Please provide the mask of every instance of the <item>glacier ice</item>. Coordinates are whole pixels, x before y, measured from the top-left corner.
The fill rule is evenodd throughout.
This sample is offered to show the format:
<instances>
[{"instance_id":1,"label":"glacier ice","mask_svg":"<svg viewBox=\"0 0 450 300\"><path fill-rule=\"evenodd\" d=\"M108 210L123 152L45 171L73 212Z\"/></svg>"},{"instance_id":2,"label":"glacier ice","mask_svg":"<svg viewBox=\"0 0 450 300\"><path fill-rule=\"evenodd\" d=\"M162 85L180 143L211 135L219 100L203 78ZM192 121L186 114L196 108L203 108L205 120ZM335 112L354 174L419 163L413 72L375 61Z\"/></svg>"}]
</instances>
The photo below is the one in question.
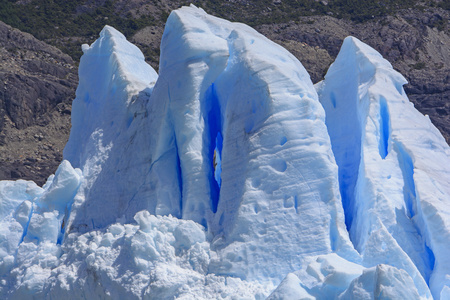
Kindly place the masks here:
<instances>
[{"instance_id":1,"label":"glacier ice","mask_svg":"<svg viewBox=\"0 0 450 300\"><path fill-rule=\"evenodd\" d=\"M79 71L80 82L73 105L72 128L61 165L42 188L24 180L0 182L0 297L8 299L48 298L129 299L445 299L450 296L450 259L446 254L450 241L450 148L429 119L415 110L401 86L407 82L373 49L353 37L345 39L341 51L322 82L314 86L302 65L288 52L245 25L226 21L206 14L203 10L190 6L171 12L162 38L159 76L144 60L142 53L114 28L106 26L92 45L84 45Z\"/></svg>"},{"instance_id":2,"label":"glacier ice","mask_svg":"<svg viewBox=\"0 0 450 300\"><path fill-rule=\"evenodd\" d=\"M382 263L406 270L413 279L419 291L423 291L428 284L435 298L439 298L439 293L448 282L449 261L444 249L450 245L448 224L450 211L449 206L442 205L450 200L450 188L449 183L450 165L446 163L450 156L449 148L442 136L427 117L420 114L409 101L402 87L407 81L376 51L353 37L347 37L338 56L329 69L324 81L317 85L320 100L326 110L326 122L339 171L340 186L346 218L346 223L352 241L363 258L363 265L370 267ZM350 122L341 122L347 117Z\"/></svg>"},{"instance_id":3,"label":"glacier ice","mask_svg":"<svg viewBox=\"0 0 450 300\"><path fill-rule=\"evenodd\" d=\"M191 7L173 12L167 21L161 44L161 65L158 77L140 77L140 87L146 94L122 82L132 75L131 59L142 64L143 60L118 32L107 26L92 47L85 47L80 69L80 78L86 72L84 68L97 67L90 62L99 55L110 64L100 78L108 83L95 84L92 71L87 72L87 79L80 82L74 104L83 121L74 116L73 129L64 154L73 165L82 169L86 180L76 198L68 225L70 230L83 231L103 228L120 218L129 223L138 211L145 209L153 214L174 216L195 221L205 226L212 237L212 246L218 255L210 263L210 271L217 274L231 274L242 279L260 279L273 278L274 282L282 280L285 274L301 267L301 256L337 252L351 259L358 259L344 226L336 175L336 168L324 119L324 113L308 75L300 63L284 49L243 24L236 24L210 16L198 9ZM214 152L220 160L220 188L214 167ZM127 57L130 69L121 68L120 55ZM107 92L98 92L103 86L108 87ZM279 251L273 251L275 245L282 246Z\"/></svg>"},{"instance_id":4,"label":"glacier ice","mask_svg":"<svg viewBox=\"0 0 450 300\"><path fill-rule=\"evenodd\" d=\"M172 122L180 164L182 188L182 218L194 220L206 226L212 238L212 247L218 256L210 263L210 271L218 274L231 275L244 279L272 279L278 283L285 274L301 266L301 256L329 253L335 251L351 259L357 259L342 222L343 217L336 177L336 169L325 124L323 111L308 75L299 62L285 50L242 24L235 24L210 16L195 8L186 8L174 12L168 19L161 45L161 64L159 78L151 96L168 101L168 115L172 116ZM220 157L220 188L215 176L213 159L216 147L216 155ZM216 141L220 141L220 148L216 146Z\"/></svg>"}]
</instances>

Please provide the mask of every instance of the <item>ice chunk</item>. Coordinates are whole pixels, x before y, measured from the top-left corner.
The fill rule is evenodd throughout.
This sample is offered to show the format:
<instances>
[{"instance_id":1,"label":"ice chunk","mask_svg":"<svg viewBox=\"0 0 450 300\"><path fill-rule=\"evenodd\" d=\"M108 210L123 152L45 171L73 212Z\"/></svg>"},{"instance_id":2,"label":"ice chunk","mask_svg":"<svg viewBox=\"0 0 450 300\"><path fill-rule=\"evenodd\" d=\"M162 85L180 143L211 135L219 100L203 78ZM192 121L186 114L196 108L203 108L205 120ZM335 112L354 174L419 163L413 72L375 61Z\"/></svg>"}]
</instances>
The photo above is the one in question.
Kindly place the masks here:
<instances>
[{"instance_id":1,"label":"ice chunk","mask_svg":"<svg viewBox=\"0 0 450 300\"><path fill-rule=\"evenodd\" d=\"M288 52L245 25L228 22L208 15L203 11L191 6L173 12L167 22L161 48L160 76L152 96L167 100L174 130L181 175L182 217L206 225L213 237L213 246L218 255L210 265L210 271L219 274L231 274L240 278L280 281L288 273L300 267L302 254L318 254L336 251L351 259L359 259L347 236L338 188L337 171L324 121L324 114L310 79L302 65ZM220 159L220 181L215 170Z\"/></svg>"},{"instance_id":2,"label":"ice chunk","mask_svg":"<svg viewBox=\"0 0 450 300\"><path fill-rule=\"evenodd\" d=\"M147 88L157 79L157 74L145 61L143 54L136 46L128 42L122 33L109 26L105 26L100 34L100 38L89 47L83 47L83 55L80 62L79 71L79 84L72 109L72 124L71 135L64 151L64 157L71 162L74 167L83 167L89 157L85 149L92 133L106 125L114 125L110 122L121 122L120 118L129 116L129 112L124 115L124 110L132 99L130 96Z\"/></svg>"},{"instance_id":3,"label":"ice chunk","mask_svg":"<svg viewBox=\"0 0 450 300\"><path fill-rule=\"evenodd\" d=\"M319 299L334 299L341 293L346 290L352 281L354 279L361 275L364 269L361 265L353 263L333 253L331 254L305 258L305 263L300 270L294 273L299 279L304 289L311 295Z\"/></svg>"},{"instance_id":4,"label":"ice chunk","mask_svg":"<svg viewBox=\"0 0 450 300\"><path fill-rule=\"evenodd\" d=\"M266 300L285 300L289 299L304 300L315 300L316 298L310 295L302 286L300 281L296 275L289 273L283 281L279 285L271 294Z\"/></svg>"},{"instance_id":5,"label":"ice chunk","mask_svg":"<svg viewBox=\"0 0 450 300\"><path fill-rule=\"evenodd\" d=\"M56 210L63 213L71 204L81 182L81 170L72 168L71 164L65 159L59 166L52 181L47 187L45 192L37 203L40 208L49 211Z\"/></svg>"},{"instance_id":6,"label":"ice chunk","mask_svg":"<svg viewBox=\"0 0 450 300\"><path fill-rule=\"evenodd\" d=\"M14 261L18 245L20 244L27 229L32 210L33 202L43 194L44 190L33 182L21 180L16 181L0 181L0 274L7 274L13 266Z\"/></svg>"},{"instance_id":7,"label":"ice chunk","mask_svg":"<svg viewBox=\"0 0 450 300\"><path fill-rule=\"evenodd\" d=\"M48 241L56 244L58 236L60 229L60 223L58 219L59 214L56 210L51 212L36 213L32 215L25 238L25 241L36 241L37 244L41 241Z\"/></svg>"},{"instance_id":8,"label":"ice chunk","mask_svg":"<svg viewBox=\"0 0 450 300\"><path fill-rule=\"evenodd\" d=\"M204 232L199 225L193 222L187 222L181 224L175 228L174 235L177 241L174 247L178 250L185 250L190 248L197 243L201 243L205 242L205 236Z\"/></svg>"},{"instance_id":9,"label":"ice chunk","mask_svg":"<svg viewBox=\"0 0 450 300\"><path fill-rule=\"evenodd\" d=\"M17 291L18 298L27 297L32 293L42 291L43 283L50 277L50 270L36 269L36 264L50 268L56 267L60 253L60 246L65 232L64 219L69 214L72 202L81 181L81 171L72 168L69 162L63 161L60 165L55 176L50 176L44 188L37 187L34 183L22 181L12 182L0 182L0 202L3 208L9 207L8 215L0 220L0 270L3 278L10 280L17 278ZM0 288L0 292L4 291L4 287L8 286L10 282L5 280ZM11 274L9 278L6 274Z\"/></svg>"},{"instance_id":10,"label":"ice chunk","mask_svg":"<svg viewBox=\"0 0 450 300\"><path fill-rule=\"evenodd\" d=\"M34 199L42 194L44 190L31 181L17 180L19 181L0 181L0 221L10 214L14 212L21 203L26 200L30 201L34 201Z\"/></svg>"},{"instance_id":11,"label":"ice chunk","mask_svg":"<svg viewBox=\"0 0 450 300\"><path fill-rule=\"evenodd\" d=\"M51 181L47 182L45 192L35 201L32 214L30 214L29 221L26 228L23 239L28 242L33 241L36 243L43 241L48 241L52 243L61 243L66 230L65 224L70 214L72 204L75 196L81 183L82 177L80 169L74 169L68 161L64 160L60 165L57 170Z\"/></svg>"},{"instance_id":12,"label":"ice chunk","mask_svg":"<svg viewBox=\"0 0 450 300\"><path fill-rule=\"evenodd\" d=\"M379 266L364 270L363 274L354 280L353 281L350 286L338 299L368 299L421 299L412 279L406 271L387 265L377 265Z\"/></svg>"}]
</instances>

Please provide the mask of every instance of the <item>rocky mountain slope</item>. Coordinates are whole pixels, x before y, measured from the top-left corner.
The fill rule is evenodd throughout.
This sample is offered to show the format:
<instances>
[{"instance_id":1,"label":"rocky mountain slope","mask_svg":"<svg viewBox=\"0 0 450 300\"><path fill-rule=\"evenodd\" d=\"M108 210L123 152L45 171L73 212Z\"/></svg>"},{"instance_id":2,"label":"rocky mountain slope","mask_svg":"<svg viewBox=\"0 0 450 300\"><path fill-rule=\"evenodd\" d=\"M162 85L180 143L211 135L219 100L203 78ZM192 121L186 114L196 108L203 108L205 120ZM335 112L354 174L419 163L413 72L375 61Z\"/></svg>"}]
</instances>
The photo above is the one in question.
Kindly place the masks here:
<instances>
[{"instance_id":1,"label":"rocky mountain slope","mask_svg":"<svg viewBox=\"0 0 450 300\"><path fill-rule=\"evenodd\" d=\"M71 104L77 83L76 66L71 58L56 48L38 40L29 34L20 31L0 22L0 150L0 179L13 179L24 178L33 180L40 184L44 183L48 175L54 172L62 157L62 150L67 140L70 129L70 114Z\"/></svg>"},{"instance_id":2,"label":"rocky mountain slope","mask_svg":"<svg viewBox=\"0 0 450 300\"><path fill-rule=\"evenodd\" d=\"M31 178L42 185L48 175L54 172L62 156L62 150L69 135L71 103L77 83L76 64L80 54L80 44L92 42L105 24L110 24L126 34L129 40L142 49L148 63L157 68L159 61L159 45L167 14L187 1L146 1L142 0L124 1L72 1L68 2L55 0L43 3L35 1L3 1L0 11L0 19L24 30L32 33L47 44L4 24L0 24L0 89L2 93L0 100L0 179ZM353 35L382 53L410 82L405 88L409 97L421 112L428 115L450 143L450 62L449 7L442 1L431 1L426 4L415 1L386 1L384 6L365 7L367 1L358 2L356 7L352 1L257 1L237 0L233 1L191 1L210 13L236 21L248 23L266 36L285 47L299 59L311 75L313 82L320 81L331 63L335 58L344 38L349 35ZM73 57L67 55L49 44L55 45Z\"/></svg>"}]
</instances>

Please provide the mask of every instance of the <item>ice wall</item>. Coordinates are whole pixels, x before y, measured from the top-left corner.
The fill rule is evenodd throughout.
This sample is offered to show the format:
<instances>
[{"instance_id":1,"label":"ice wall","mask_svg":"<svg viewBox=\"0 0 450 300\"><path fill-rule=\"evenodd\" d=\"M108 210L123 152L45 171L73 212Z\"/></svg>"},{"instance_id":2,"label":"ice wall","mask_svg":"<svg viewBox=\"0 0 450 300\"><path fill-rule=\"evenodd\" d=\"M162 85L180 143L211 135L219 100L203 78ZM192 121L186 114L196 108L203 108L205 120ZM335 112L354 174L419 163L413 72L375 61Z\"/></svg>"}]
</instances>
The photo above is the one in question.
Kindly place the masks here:
<instances>
[{"instance_id":1,"label":"ice wall","mask_svg":"<svg viewBox=\"0 0 450 300\"><path fill-rule=\"evenodd\" d=\"M207 15L203 10L190 6L174 11L167 21L161 44L160 74L159 78L143 60L142 54L114 29L106 27L93 45L84 47L84 53L80 66L80 83L74 103L73 129L64 153L66 159L82 169L85 179L75 199L68 226L70 231L83 232L107 226L116 221L132 222L135 213L143 209L158 215L170 215L195 221L207 228L217 255L210 266L210 272L233 275L243 279L261 279L279 282L285 274L298 268L304 255L326 254L335 251L352 260L360 259L350 243L345 226L338 185L337 170L324 120L324 113L308 75L302 65L288 52L244 24L236 24Z\"/></svg>"},{"instance_id":2,"label":"ice wall","mask_svg":"<svg viewBox=\"0 0 450 300\"><path fill-rule=\"evenodd\" d=\"M383 263L406 270L413 279L423 297L429 283L434 298L438 299L444 286L449 285L447 277L450 272L450 263L445 249L450 245L449 215L450 209L447 204L450 198L449 176L450 172L449 156L450 150L442 136L426 116L421 115L409 101L402 87L407 81L376 51L353 37L347 37L336 60L329 69L324 81L317 85L320 100L326 111L326 122L339 171L340 187L347 224L352 242L363 257L363 265L370 267Z\"/></svg>"},{"instance_id":3,"label":"ice wall","mask_svg":"<svg viewBox=\"0 0 450 300\"><path fill-rule=\"evenodd\" d=\"M218 255L209 266L212 273L233 275L240 278L280 281L284 274L300 267L303 256L329 253L335 251L351 259L358 259L345 230L335 165L324 121L324 113L308 75L302 65L288 52L245 25L231 23L208 15L203 11L194 7L187 7L173 12L167 22L161 46L160 76L152 96L167 100L174 130L179 155L182 187L182 216L206 225L212 238L212 246Z\"/></svg>"}]
</instances>

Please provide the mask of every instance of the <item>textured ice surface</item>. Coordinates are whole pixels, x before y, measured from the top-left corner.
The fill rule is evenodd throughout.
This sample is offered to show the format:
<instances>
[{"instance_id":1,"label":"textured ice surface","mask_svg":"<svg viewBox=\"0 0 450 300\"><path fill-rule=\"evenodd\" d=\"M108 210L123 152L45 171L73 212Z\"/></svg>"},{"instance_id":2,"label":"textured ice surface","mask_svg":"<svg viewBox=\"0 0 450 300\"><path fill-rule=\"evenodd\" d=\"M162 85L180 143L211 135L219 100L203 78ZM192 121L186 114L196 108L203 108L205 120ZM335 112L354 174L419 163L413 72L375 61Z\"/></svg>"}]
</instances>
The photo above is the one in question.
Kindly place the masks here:
<instances>
[{"instance_id":1,"label":"textured ice surface","mask_svg":"<svg viewBox=\"0 0 450 300\"><path fill-rule=\"evenodd\" d=\"M172 12L167 22L161 45L160 75L147 65L141 52L114 29L107 25L92 46L84 45L79 71L80 81L73 107L71 136L64 152L65 160L42 188L26 181L0 182L0 299L53 299L299 299L445 299L450 297L450 259L446 252L450 245L450 149L429 119L417 112L407 98L401 86L406 82L376 51L354 38L347 38L335 62L322 82L315 89L302 65L288 52L248 27L209 16L203 10L190 6Z\"/></svg>"},{"instance_id":2,"label":"textured ice surface","mask_svg":"<svg viewBox=\"0 0 450 300\"><path fill-rule=\"evenodd\" d=\"M357 300L366 299L420 299L419 293L415 287L412 279L406 271L388 265L380 264L375 267L365 270L362 275L352 281L348 289L336 299L359 299Z\"/></svg>"},{"instance_id":3,"label":"textured ice surface","mask_svg":"<svg viewBox=\"0 0 450 300\"><path fill-rule=\"evenodd\" d=\"M112 224L103 231L91 231L85 234L75 233L68 234L64 243L60 245L49 243L40 244L26 243L19 250L18 261L12 270L7 285L1 288L11 288L2 295L12 299L27 299L32 297L54 299L175 299L200 299L231 298L238 294L240 299L264 299L274 286L250 282L208 274L208 266L210 258L210 247L205 238L205 231L199 224L170 217L155 216L143 211L135 215L136 224Z\"/></svg>"},{"instance_id":4,"label":"textured ice surface","mask_svg":"<svg viewBox=\"0 0 450 300\"><path fill-rule=\"evenodd\" d=\"M148 200L151 187L143 183L155 157L151 150L154 132L145 123L149 114L147 106L152 88L157 78L156 72L145 62L143 54L138 48L127 41L123 35L112 27L106 26L100 34L100 38L90 46L83 45L83 55L80 62L79 73L79 82L72 110L72 127L69 140L64 150L64 158L83 171L84 181L75 199L68 225L70 230L82 232L96 228L104 228L120 217L124 217L126 221L132 221L135 213L152 205Z\"/></svg>"},{"instance_id":5,"label":"textured ice surface","mask_svg":"<svg viewBox=\"0 0 450 300\"><path fill-rule=\"evenodd\" d=\"M85 47L80 69L80 83L74 103L75 115L70 139L64 151L65 158L82 169L85 180L77 194L68 225L70 231L85 231L104 228L118 219L131 223L135 213L143 209L158 215L170 215L198 222L207 228L216 254L209 268L211 273L231 275L241 278L281 281L285 274L300 268L303 255L325 254L335 251L350 259L358 260L345 229L337 178L337 170L324 120L324 113L308 75L302 65L288 52L243 24L236 24L210 16L196 7L185 7L172 13L167 21L161 44L160 74L155 85L156 76L153 70L133 66L145 64L141 53L113 29L107 26L93 45ZM93 68L102 69L102 74L93 75Z\"/></svg>"},{"instance_id":6,"label":"textured ice surface","mask_svg":"<svg viewBox=\"0 0 450 300\"><path fill-rule=\"evenodd\" d=\"M294 273L290 273L271 294L267 300L284 299L377 299L421 299L412 279L407 272L389 265L380 264L375 267L369 268L365 268L361 265L352 263L334 254L330 254L314 257L310 257L306 260L302 269Z\"/></svg>"},{"instance_id":7,"label":"textured ice surface","mask_svg":"<svg viewBox=\"0 0 450 300\"><path fill-rule=\"evenodd\" d=\"M34 182L19 181L15 182L4 181L0 183L0 203L2 207L2 215L0 221L0 270L1 274L0 291L1 298L30 298L32 294L42 292L44 285L48 280L52 269L59 265L58 259L61 254L61 245L64 241L65 223L69 215L74 196L78 189L82 178L80 169L73 169L69 161L62 161L55 174L50 177L44 187L39 189Z\"/></svg>"},{"instance_id":8,"label":"textured ice surface","mask_svg":"<svg viewBox=\"0 0 450 300\"><path fill-rule=\"evenodd\" d=\"M303 256L329 253L335 251L350 259L358 259L346 232L338 187L337 172L324 119L324 113L308 74L300 63L288 52L245 25L232 23L208 15L201 10L191 7L173 12L167 22L161 45L160 75L151 97L166 100L177 153L180 163L182 217L205 224L212 238L212 246L217 255L212 261L209 268L212 273L231 275L244 279L272 280L277 284L287 273L300 268ZM220 182L215 178L214 157L220 157Z\"/></svg>"},{"instance_id":9,"label":"textured ice surface","mask_svg":"<svg viewBox=\"0 0 450 300\"><path fill-rule=\"evenodd\" d=\"M33 182L19 180L15 182L11 181L0 181L0 271L3 277L8 272L14 262L17 247L21 242L29 221L34 199L43 193L43 189L39 187Z\"/></svg>"}]
</instances>

